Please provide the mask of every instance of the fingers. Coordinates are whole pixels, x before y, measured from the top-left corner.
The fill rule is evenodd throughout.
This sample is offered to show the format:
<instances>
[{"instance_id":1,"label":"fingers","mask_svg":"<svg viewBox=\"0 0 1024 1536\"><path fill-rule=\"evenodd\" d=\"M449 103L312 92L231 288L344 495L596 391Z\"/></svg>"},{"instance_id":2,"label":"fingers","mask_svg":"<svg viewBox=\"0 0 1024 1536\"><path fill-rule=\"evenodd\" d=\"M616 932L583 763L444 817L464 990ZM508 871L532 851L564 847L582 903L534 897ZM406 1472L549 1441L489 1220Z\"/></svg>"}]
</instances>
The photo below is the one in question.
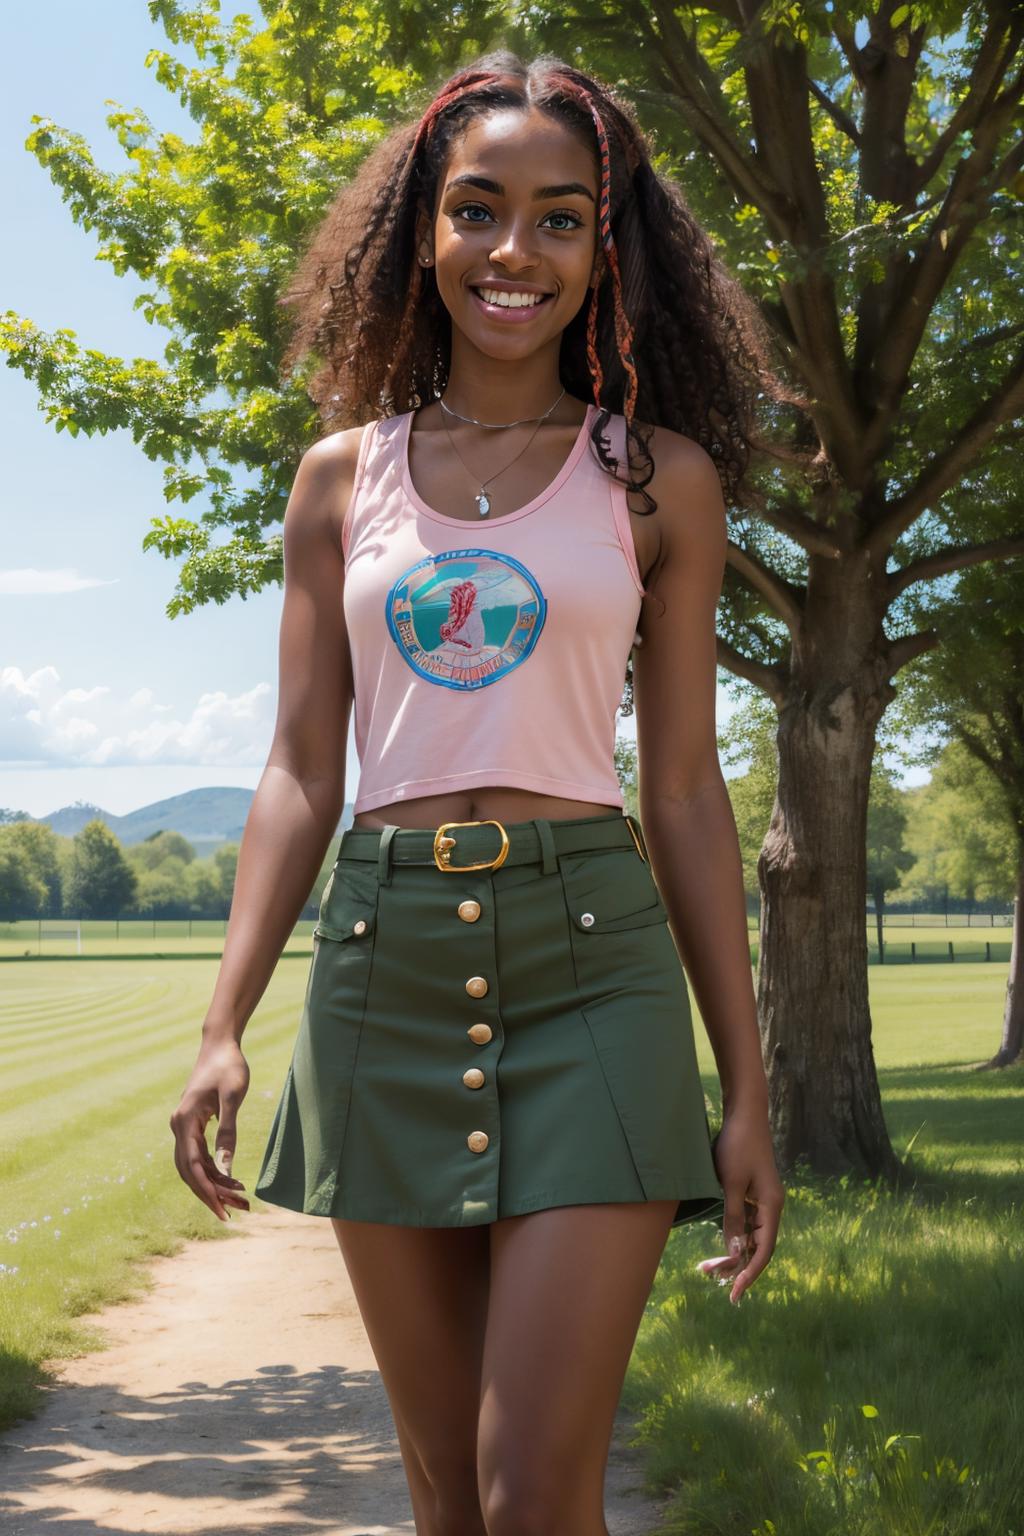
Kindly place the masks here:
<instances>
[{"instance_id":1,"label":"fingers","mask_svg":"<svg viewBox=\"0 0 1024 1536\"><path fill-rule=\"evenodd\" d=\"M227 1206L249 1210L249 1201L234 1191L244 1189L244 1185L225 1171L217 1167L210 1155L205 1138L205 1122L199 1113L193 1112L180 1121L173 1115L170 1123L175 1135L174 1161L180 1176L197 1197L223 1222L231 1217Z\"/></svg>"},{"instance_id":2,"label":"fingers","mask_svg":"<svg viewBox=\"0 0 1024 1536\"><path fill-rule=\"evenodd\" d=\"M734 1233L730 1241L730 1250L726 1255L700 1261L695 1268L710 1278L717 1279L719 1284L727 1285L731 1278L730 1303L736 1304L767 1266L775 1247L781 1208L756 1206L754 1210L752 1229L741 1237Z\"/></svg>"},{"instance_id":3,"label":"fingers","mask_svg":"<svg viewBox=\"0 0 1024 1536\"><path fill-rule=\"evenodd\" d=\"M733 1303L738 1303L743 1294L767 1266L775 1245L774 1234L769 1237L767 1223L750 1233L748 1250L752 1256L736 1276L730 1299Z\"/></svg>"}]
</instances>

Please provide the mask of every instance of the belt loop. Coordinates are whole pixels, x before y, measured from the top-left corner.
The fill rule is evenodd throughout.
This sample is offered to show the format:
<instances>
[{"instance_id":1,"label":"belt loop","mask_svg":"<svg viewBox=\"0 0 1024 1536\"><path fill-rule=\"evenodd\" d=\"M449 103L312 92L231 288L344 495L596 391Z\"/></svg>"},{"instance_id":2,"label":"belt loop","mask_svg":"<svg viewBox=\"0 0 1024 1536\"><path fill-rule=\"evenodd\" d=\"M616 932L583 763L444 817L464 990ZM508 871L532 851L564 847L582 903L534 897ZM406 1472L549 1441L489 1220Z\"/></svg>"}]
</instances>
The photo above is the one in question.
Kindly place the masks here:
<instances>
[{"instance_id":1,"label":"belt loop","mask_svg":"<svg viewBox=\"0 0 1024 1536\"><path fill-rule=\"evenodd\" d=\"M649 856L643 830L638 818L627 811L624 816L636 847L638 853L643 861L649 863Z\"/></svg>"},{"instance_id":2,"label":"belt loop","mask_svg":"<svg viewBox=\"0 0 1024 1536\"><path fill-rule=\"evenodd\" d=\"M379 845L377 870L379 885L389 885L391 880L391 866L390 855L392 839L399 828L396 824L387 824L382 828Z\"/></svg>"},{"instance_id":3,"label":"belt loop","mask_svg":"<svg viewBox=\"0 0 1024 1536\"><path fill-rule=\"evenodd\" d=\"M558 868L556 850L549 820L542 817L532 818L537 831L543 856L542 873L546 875L556 873Z\"/></svg>"}]
</instances>

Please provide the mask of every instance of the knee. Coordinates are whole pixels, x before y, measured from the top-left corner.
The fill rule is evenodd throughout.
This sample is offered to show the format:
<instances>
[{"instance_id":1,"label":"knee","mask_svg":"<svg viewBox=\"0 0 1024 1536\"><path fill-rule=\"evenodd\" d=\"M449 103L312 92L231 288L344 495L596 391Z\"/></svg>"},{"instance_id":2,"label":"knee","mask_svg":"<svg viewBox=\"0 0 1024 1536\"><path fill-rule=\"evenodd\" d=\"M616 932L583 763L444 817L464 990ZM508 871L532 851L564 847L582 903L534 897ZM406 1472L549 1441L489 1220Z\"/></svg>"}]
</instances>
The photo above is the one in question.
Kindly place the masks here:
<instances>
[{"instance_id":1,"label":"knee","mask_svg":"<svg viewBox=\"0 0 1024 1536\"><path fill-rule=\"evenodd\" d=\"M525 1472L521 1474L505 1474L482 1497L482 1508L487 1536L564 1536L570 1525L569 1513L564 1506L565 1489L553 1478L542 1473L535 1476Z\"/></svg>"},{"instance_id":2,"label":"knee","mask_svg":"<svg viewBox=\"0 0 1024 1536\"><path fill-rule=\"evenodd\" d=\"M432 1520L428 1530L437 1536L487 1536L476 1481L475 1466L451 1468L446 1475L437 1475L436 1471L431 1478L433 1501Z\"/></svg>"}]
</instances>

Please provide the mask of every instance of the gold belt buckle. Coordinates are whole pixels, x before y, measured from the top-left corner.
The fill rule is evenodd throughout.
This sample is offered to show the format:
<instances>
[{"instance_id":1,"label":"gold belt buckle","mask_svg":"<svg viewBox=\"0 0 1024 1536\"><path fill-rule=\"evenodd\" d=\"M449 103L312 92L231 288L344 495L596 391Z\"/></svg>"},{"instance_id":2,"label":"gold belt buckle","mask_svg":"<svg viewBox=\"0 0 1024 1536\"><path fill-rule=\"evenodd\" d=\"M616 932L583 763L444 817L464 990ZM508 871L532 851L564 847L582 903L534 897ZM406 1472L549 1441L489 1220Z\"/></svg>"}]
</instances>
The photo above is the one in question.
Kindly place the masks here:
<instances>
[{"instance_id":1,"label":"gold belt buckle","mask_svg":"<svg viewBox=\"0 0 1024 1536\"><path fill-rule=\"evenodd\" d=\"M501 822L493 819L487 819L479 821L449 822L440 824L434 833L433 852L435 864L440 870L459 871L470 871L490 868L498 869L506 858L510 844L506 830ZM499 827L502 840L501 848L494 859L459 866L451 863L451 851L456 843L456 838L444 835L449 828L485 825L486 823Z\"/></svg>"}]
</instances>

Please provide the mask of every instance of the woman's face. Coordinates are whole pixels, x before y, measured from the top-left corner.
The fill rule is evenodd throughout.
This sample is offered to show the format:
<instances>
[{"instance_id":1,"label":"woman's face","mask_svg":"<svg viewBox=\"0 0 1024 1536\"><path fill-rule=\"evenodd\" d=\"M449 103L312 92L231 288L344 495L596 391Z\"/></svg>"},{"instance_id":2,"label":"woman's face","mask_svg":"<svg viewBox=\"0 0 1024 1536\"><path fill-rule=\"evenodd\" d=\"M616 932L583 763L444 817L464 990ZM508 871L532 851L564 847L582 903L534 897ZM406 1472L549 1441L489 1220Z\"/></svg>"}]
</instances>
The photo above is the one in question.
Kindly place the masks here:
<instances>
[{"instance_id":1,"label":"woman's face","mask_svg":"<svg viewBox=\"0 0 1024 1536\"><path fill-rule=\"evenodd\" d=\"M598 175L595 152L565 126L538 110L501 109L475 119L455 141L439 183L432 235L424 229L417 255L432 254L439 292L456 328L482 353L510 361L530 354L559 335L584 303L595 264Z\"/></svg>"}]
</instances>

